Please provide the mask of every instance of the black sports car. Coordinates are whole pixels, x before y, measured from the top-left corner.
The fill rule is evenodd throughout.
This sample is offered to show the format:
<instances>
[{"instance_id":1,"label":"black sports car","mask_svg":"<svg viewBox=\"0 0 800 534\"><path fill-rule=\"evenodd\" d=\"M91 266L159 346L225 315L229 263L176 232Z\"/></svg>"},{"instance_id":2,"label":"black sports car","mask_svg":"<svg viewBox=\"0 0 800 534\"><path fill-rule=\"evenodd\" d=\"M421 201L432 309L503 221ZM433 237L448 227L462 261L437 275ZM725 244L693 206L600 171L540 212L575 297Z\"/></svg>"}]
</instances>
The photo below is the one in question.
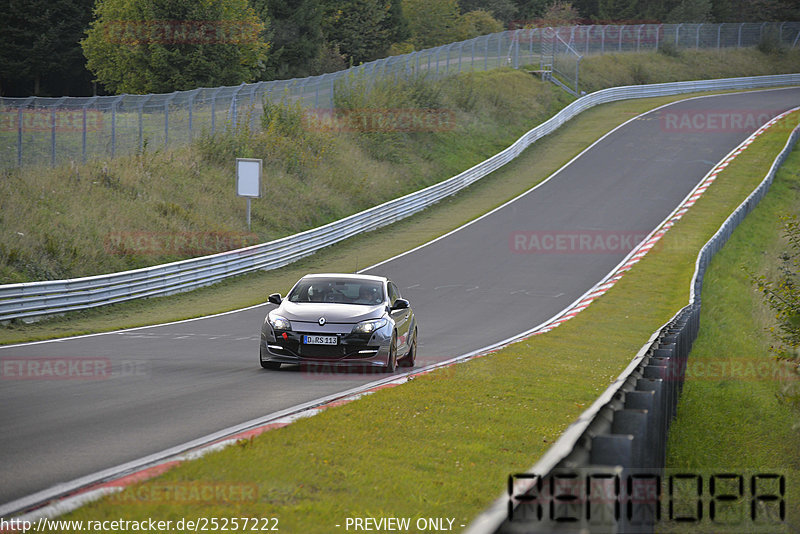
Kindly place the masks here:
<instances>
[{"instance_id":1,"label":"black sports car","mask_svg":"<svg viewBox=\"0 0 800 534\"><path fill-rule=\"evenodd\" d=\"M284 299L277 293L269 296L269 302L279 306L267 314L261 329L260 348L260 363L263 368L278 369L283 363L292 364L302 363L379 368L392 373L400 365L413 366L416 358L417 334L416 319L408 301L402 298L396 285L385 277L347 274L317 274L305 276L297 282Z\"/></svg>"}]
</instances>

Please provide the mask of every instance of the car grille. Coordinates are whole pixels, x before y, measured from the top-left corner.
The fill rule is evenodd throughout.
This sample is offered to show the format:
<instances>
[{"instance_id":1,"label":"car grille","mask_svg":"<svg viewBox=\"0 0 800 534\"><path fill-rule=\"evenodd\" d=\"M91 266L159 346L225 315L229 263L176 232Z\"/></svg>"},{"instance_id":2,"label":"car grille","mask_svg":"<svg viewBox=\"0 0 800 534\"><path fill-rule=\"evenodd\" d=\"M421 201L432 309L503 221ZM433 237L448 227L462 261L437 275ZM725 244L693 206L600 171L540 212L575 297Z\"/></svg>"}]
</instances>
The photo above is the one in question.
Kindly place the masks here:
<instances>
[{"instance_id":1,"label":"car grille","mask_svg":"<svg viewBox=\"0 0 800 534\"><path fill-rule=\"evenodd\" d=\"M368 358L374 355L374 352L368 353L361 353L358 351L377 351L380 347L354 343L341 343L337 345L306 345L301 343L296 339L291 339L286 340L278 339L277 344L283 347L282 353L315 360L337 360L345 358Z\"/></svg>"}]
</instances>

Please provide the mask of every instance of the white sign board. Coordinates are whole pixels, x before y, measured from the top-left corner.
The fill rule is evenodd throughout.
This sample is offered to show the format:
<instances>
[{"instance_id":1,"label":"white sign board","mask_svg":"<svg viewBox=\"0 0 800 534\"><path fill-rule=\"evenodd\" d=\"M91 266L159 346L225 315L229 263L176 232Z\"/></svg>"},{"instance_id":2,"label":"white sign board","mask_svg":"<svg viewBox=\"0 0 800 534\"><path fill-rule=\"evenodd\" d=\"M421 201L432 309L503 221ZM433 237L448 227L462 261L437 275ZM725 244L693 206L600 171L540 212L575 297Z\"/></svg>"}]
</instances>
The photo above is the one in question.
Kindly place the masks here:
<instances>
[{"instance_id":1,"label":"white sign board","mask_svg":"<svg viewBox=\"0 0 800 534\"><path fill-rule=\"evenodd\" d=\"M262 159L236 158L236 191L238 196L247 197L261 197L261 192L260 184L262 163Z\"/></svg>"}]
</instances>

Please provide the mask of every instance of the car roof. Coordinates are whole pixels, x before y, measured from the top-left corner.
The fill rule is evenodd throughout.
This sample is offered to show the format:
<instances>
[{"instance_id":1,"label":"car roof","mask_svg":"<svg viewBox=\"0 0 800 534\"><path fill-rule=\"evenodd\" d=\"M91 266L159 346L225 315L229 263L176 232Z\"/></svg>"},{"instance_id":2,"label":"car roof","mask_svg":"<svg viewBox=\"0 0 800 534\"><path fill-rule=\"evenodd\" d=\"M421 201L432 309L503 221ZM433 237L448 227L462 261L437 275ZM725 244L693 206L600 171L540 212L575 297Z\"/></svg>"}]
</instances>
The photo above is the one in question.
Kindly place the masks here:
<instances>
[{"instance_id":1,"label":"car roof","mask_svg":"<svg viewBox=\"0 0 800 534\"><path fill-rule=\"evenodd\" d=\"M317 278L335 278L359 280L370 280L382 282L387 282L388 280L386 277L370 275L360 274L338 273L316 273L314 274L308 274L302 277L302 279Z\"/></svg>"}]
</instances>

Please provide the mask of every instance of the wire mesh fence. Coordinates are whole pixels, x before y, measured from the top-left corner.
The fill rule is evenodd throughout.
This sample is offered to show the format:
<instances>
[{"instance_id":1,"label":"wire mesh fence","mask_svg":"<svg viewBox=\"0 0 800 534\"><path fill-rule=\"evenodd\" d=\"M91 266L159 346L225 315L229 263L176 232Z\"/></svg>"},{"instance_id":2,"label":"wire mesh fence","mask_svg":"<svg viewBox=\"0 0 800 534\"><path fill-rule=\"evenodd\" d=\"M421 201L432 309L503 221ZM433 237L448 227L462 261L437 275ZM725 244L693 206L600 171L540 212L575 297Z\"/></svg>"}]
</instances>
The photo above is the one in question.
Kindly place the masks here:
<instances>
[{"instance_id":1,"label":"wire mesh fence","mask_svg":"<svg viewBox=\"0 0 800 534\"><path fill-rule=\"evenodd\" d=\"M800 22L768 23L595 25L552 28L524 28L486 35L463 41L370 62L343 71L300 79L264 81L254 83L160 94L47 98L42 97L0 98L0 168L30 165L56 165L135 153L146 149L185 145L198 135L211 135L249 120L251 128L258 129L264 101L291 101L309 108L333 108L336 94L350 80L360 77L373 81L380 78L423 76L435 79L458 73L537 64L558 83L574 94L579 94L580 59L585 55L658 50L664 47L718 49L756 46L768 37L784 46L797 47L800 40Z\"/></svg>"}]
</instances>

